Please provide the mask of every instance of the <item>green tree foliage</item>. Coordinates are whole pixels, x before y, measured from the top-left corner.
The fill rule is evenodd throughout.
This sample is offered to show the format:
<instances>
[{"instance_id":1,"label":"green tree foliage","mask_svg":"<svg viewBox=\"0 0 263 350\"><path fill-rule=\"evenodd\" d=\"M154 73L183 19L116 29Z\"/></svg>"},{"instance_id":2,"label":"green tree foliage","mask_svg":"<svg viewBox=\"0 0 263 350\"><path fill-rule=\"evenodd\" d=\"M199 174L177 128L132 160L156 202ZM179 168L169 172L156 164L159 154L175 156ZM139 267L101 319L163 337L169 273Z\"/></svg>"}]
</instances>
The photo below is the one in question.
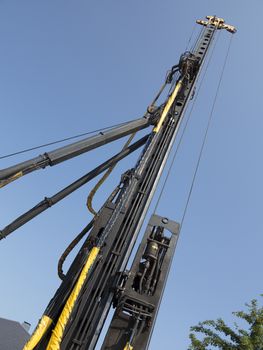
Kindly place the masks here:
<instances>
[{"instance_id":1,"label":"green tree foliage","mask_svg":"<svg viewBox=\"0 0 263 350\"><path fill-rule=\"evenodd\" d=\"M210 350L214 349L229 350L263 350L263 307L259 307L257 300L253 299L250 304L246 304L247 310L246 311L232 312L236 317L245 321L248 325L245 330L241 328L235 323L233 329L226 325L226 323L220 318L215 321L211 320L200 322L197 326L191 327L191 332L196 332L194 333L190 333L191 344L188 350ZM202 340L198 340L195 333L199 333L203 336Z\"/></svg>"}]
</instances>

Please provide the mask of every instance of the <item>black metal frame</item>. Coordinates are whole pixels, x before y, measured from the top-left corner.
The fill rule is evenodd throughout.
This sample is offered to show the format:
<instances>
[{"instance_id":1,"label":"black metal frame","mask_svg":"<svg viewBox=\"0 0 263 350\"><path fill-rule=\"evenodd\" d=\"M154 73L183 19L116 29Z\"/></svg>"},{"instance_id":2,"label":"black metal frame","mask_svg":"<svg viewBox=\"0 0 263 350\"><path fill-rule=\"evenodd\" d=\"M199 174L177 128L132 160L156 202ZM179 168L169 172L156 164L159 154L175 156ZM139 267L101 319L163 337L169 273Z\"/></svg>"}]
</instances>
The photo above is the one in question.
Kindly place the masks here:
<instances>
[{"instance_id":1,"label":"black metal frame","mask_svg":"<svg viewBox=\"0 0 263 350\"><path fill-rule=\"evenodd\" d=\"M172 260L175 250L179 234L179 224L164 217L153 215L150 220L147 227L141 243L137 252L130 270L125 272L116 293L116 300L114 302L116 309L101 349L104 350L115 350L124 349L127 343L136 349L144 350L148 348L155 321L167 279ZM156 272L156 281L149 281L155 284L151 291L149 287L147 291L139 290L137 278L142 279L144 270L145 262L149 263L149 271L151 263ZM156 236L160 231L164 231L160 237ZM166 229L171 233L169 235L165 234ZM150 279L150 272L147 277Z\"/></svg>"},{"instance_id":2,"label":"black metal frame","mask_svg":"<svg viewBox=\"0 0 263 350\"><path fill-rule=\"evenodd\" d=\"M124 283L123 274L143 221L175 138L188 102L191 98L198 75L217 28L209 23L203 30L193 52L183 54L178 66L179 74L179 79L182 84L180 92L173 103L163 124L158 132L153 132L145 139L146 143L135 167L123 174L119 185L103 206L91 224L87 226L86 231L90 231L89 235L71 266L60 287L46 309L45 314L51 318L55 324L91 249L95 246L100 247L100 253L94 264L83 286L66 327L60 347L61 350L93 350L96 344L110 307L117 293L119 297L116 302L118 306L112 325L103 345L105 350L110 347L114 323L117 322L120 328L118 332L123 340L121 345L116 343L112 349L121 350L126 341L133 342L139 350L147 349L164 287L179 231L178 223L170 222L164 222L162 218L155 216L151 220L132 267L130 276L126 276L125 290L120 293L120 286ZM162 105L146 117L126 124L97 136L86 139L0 171L0 180L9 182L21 171L23 175L48 165L54 165L107 143L146 127L158 121L163 107ZM163 258L163 269L159 276L154 296L138 294L134 289L134 285L132 281L133 274L138 270L142 256L146 256L145 249L152 227L167 228L173 233L170 239L166 238L167 250ZM147 317L151 320L140 327L141 320L135 322L132 313L126 320L122 318L128 300L138 304L147 310ZM75 188L76 183L74 183L50 199L46 199L34 208L34 214L41 212ZM53 329L49 329L34 349L43 350L47 344ZM114 157L93 171L96 175L111 164L115 164L116 160ZM27 217L19 218L15 222L15 226L28 221L35 216L28 212ZM12 227L1 233L3 238ZM128 340L125 334L125 328L128 333L132 330ZM124 153L120 152L117 156L123 159ZM86 183L90 178L90 172L85 178ZM84 179L80 178L77 188ZM172 83L172 76L168 77ZM114 339L118 336L114 332Z\"/></svg>"},{"instance_id":3,"label":"black metal frame","mask_svg":"<svg viewBox=\"0 0 263 350\"><path fill-rule=\"evenodd\" d=\"M187 103L191 96L198 74L216 30L214 26L209 26L204 29L193 53L199 60L198 66L193 71L194 76L181 76L180 78L183 82L183 88L180 94L171 107L169 115L159 133L151 135L134 169L123 175L121 182L121 190L116 198L103 207L91 233L94 239L103 237L104 244L100 257L97 261L92 272L86 282L77 305L74 309L72 316L66 327L65 335L62 340L61 350L93 350L96 344L113 299L116 287L119 283L120 273L124 271L132 249L137 238L138 233L167 158L180 124Z\"/></svg>"}]
</instances>

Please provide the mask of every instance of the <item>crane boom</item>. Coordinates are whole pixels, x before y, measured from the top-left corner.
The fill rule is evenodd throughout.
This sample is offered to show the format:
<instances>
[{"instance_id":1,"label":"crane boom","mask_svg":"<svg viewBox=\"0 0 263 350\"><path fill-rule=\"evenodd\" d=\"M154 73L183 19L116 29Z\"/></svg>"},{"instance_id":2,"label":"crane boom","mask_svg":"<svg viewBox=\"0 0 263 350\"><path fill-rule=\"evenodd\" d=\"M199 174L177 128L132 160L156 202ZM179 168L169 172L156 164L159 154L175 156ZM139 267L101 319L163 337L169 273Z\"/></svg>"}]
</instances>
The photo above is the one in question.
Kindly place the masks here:
<instances>
[{"instance_id":1,"label":"crane boom","mask_svg":"<svg viewBox=\"0 0 263 350\"><path fill-rule=\"evenodd\" d=\"M138 145L145 144L136 164L122 175L119 184L106 201L85 231L89 233L87 237L54 296L47 307L33 335L23 350L94 350L111 305L117 307L101 350L123 350L134 349L143 350L148 348L150 339L171 263L179 233L179 224L167 218L156 215L152 216L130 270L125 270L152 198L176 136L188 103L192 96L199 74L217 30L225 29L234 34L235 28L226 24L223 19L213 16L208 16L206 21L196 21L204 27L193 49L182 54L178 64L172 68L166 80L171 86L171 91L165 102L157 108L148 111L147 117L126 124L118 129L94 137L54 151L45 156L24 162L0 172L0 180L9 182L17 178L19 172L26 173L48 165L53 165L111 141L153 124L152 132Z\"/></svg>"}]
</instances>

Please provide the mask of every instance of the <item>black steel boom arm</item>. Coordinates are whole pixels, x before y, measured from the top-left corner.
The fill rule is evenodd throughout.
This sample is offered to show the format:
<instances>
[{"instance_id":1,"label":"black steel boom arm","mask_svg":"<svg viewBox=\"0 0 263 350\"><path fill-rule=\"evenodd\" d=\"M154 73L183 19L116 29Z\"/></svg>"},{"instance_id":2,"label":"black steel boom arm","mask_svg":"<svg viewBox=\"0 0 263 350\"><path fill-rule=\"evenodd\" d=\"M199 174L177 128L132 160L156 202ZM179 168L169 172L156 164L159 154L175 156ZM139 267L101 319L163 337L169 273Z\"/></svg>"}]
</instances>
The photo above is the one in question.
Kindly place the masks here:
<instances>
[{"instance_id":1,"label":"black steel boom arm","mask_svg":"<svg viewBox=\"0 0 263 350\"><path fill-rule=\"evenodd\" d=\"M57 203L100 174L104 171L118 162L136 150L144 144L148 140L149 135L147 135L142 138L126 148L121 151L117 154L94 169L60 191L51 197L49 198L45 197L44 199L31 209L23 214L8 225L2 230L0 230L0 240L4 238L29 221L49 208Z\"/></svg>"},{"instance_id":2,"label":"black steel boom arm","mask_svg":"<svg viewBox=\"0 0 263 350\"><path fill-rule=\"evenodd\" d=\"M216 30L215 26L206 26L193 52L186 52L181 58L179 64L179 76L173 91L169 96L158 120L134 168L124 174L121 179L119 193L102 207L94 222L94 226L89 235L95 246L90 251L98 254L79 294L68 320L63 323L65 328L59 342L60 350L93 350L96 344L116 291L129 258L148 208L180 125L187 103L190 99L201 67ZM55 327L43 336L35 350L42 350L47 342L55 341L53 330L60 327L63 317L54 312L55 316L50 317ZM125 349L132 349L133 343L137 341L132 336ZM149 344L151 330L144 339L144 344ZM118 344L111 349L124 350L123 346ZM48 316L53 315L53 311L49 310ZM143 344L140 350L146 350ZM66 308L60 305L66 313Z\"/></svg>"},{"instance_id":3,"label":"black steel boom arm","mask_svg":"<svg viewBox=\"0 0 263 350\"><path fill-rule=\"evenodd\" d=\"M101 350L147 350L155 322L179 233L179 225L165 217L152 216L129 273L125 269L133 249L141 227L182 121L186 107L192 95L200 72L214 37L218 29L226 29L233 33L235 28L226 24L223 19L215 16L207 16L208 21L197 21L204 26L191 52L185 52L181 57L178 65L174 66L167 78L166 83L172 83L170 91L164 104L150 112L145 117L110 130L104 133L69 145L4 170L0 171L0 186L13 180L23 175L48 165L54 165L153 124L154 128L151 133L125 149L52 197L46 199L16 220L0 232L0 239L63 198L143 144L143 149L134 167L125 172L121 177L119 184L91 222L82 232L89 233L87 238L64 278L62 284L49 304L32 336L23 350L49 350L53 349L68 350L94 350L111 305L117 308Z\"/></svg>"},{"instance_id":4,"label":"black steel boom arm","mask_svg":"<svg viewBox=\"0 0 263 350\"><path fill-rule=\"evenodd\" d=\"M89 151L133 133L146 128L155 122L154 121L155 116L148 113L144 117L128 122L120 126L110 129L109 131L101 132L97 135L86 138L68 145L43 154L29 160L17 164L8 168L0 170L0 187L2 187L26 174L42 168L43 169L48 166L53 166Z\"/></svg>"}]
</instances>

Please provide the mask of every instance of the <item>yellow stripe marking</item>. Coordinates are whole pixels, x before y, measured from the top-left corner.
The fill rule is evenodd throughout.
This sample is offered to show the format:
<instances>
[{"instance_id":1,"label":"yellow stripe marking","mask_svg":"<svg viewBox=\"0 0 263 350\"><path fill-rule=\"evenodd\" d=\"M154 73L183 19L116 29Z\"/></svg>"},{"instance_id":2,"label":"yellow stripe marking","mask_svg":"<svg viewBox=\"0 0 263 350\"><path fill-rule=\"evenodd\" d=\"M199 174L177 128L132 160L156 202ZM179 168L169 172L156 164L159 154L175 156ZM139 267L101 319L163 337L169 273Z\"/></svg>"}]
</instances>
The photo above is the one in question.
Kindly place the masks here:
<instances>
[{"instance_id":1,"label":"yellow stripe marking","mask_svg":"<svg viewBox=\"0 0 263 350\"><path fill-rule=\"evenodd\" d=\"M4 180L1 180L0 183L0 188L1 188L7 185L13 181L14 181L19 178L23 176L23 172L21 171L8 178Z\"/></svg>"},{"instance_id":2,"label":"yellow stripe marking","mask_svg":"<svg viewBox=\"0 0 263 350\"><path fill-rule=\"evenodd\" d=\"M183 81L179 80L175 87L175 88L172 94L169 98L163 110L162 114L158 123L154 128L153 130L155 133L159 132L160 129L171 107L180 90L182 86L182 82Z\"/></svg>"}]
</instances>

